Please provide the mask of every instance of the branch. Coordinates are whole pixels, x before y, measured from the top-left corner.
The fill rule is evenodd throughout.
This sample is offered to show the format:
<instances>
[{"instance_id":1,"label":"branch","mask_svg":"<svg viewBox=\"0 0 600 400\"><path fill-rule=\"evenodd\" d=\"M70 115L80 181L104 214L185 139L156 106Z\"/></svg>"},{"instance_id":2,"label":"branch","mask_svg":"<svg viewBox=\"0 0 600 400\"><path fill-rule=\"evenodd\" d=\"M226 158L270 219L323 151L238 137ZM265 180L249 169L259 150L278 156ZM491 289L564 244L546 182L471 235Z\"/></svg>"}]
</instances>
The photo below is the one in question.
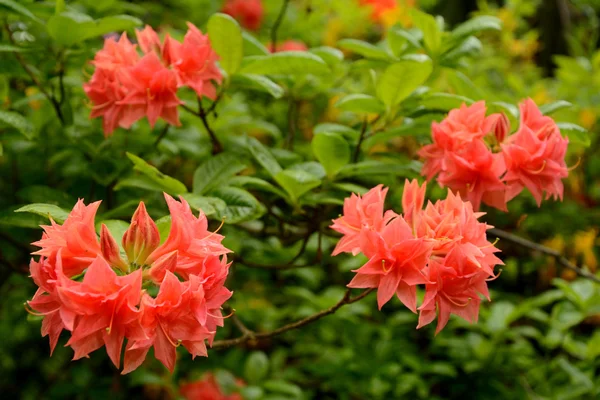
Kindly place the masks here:
<instances>
[{"instance_id":1,"label":"branch","mask_svg":"<svg viewBox=\"0 0 600 400\"><path fill-rule=\"evenodd\" d=\"M18 62L30 78L34 84L40 91L48 100L52 105L62 125L66 124L61 110L60 105L54 95L47 91L26 62L24 58L17 52L13 52L14 55ZM17 45L12 36L13 33L10 29L9 24L5 21L4 26L7 31L9 40L12 45ZM62 76L60 80L62 86Z\"/></svg>"},{"instance_id":2,"label":"branch","mask_svg":"<svg viewBox=\"0 0 600 400\"><path fill-rule=\"evenodd\" d=\"M360 154L361 146L364 139L367 128L367 118L365 118L363 122L359 139L357 143L353 157L352 162L355 163L358 161Z\"/></svg>"},{"instance_id":3,"label":"branch","mask_svg":"<svg viewBox=\"0 0 600 400\"><path fill-rule=\"evenodd\" d=\"M350 297L351 289L347 289L341 300L329 308L321 311L308 317L302 319L285 325L272 331L257 333L250 331L250 334L244 334L237 338L232 339L215 341L212 346L213 349L229 348L233 346L242 344L260 339L265 339L280 335L288 331L302 327L318 320L326 316L334 313L340 308L345 305L354 303L362 299L375 290L371 288L364 291L361 294L354 297Z\"/></svg>"},{"instance_id":4,"label":"branch","mask_svg":"<svg viewBox=\"0 0 600 400\"><path fill-rule=\"evenodd\" d=\"M277 36L278 30L282 22L289 4L289 0L283 0L283 3L276 20L272 28L271 33L271 52L275 52L277 47Z\"/></svg>"},{"instance_id":5,"label":"branch","mask_svg":"<svg viewBox=\"0 0 600 400\"><path fill-rule=\"evenodd\" d=\"M581 277L588 279L600 284L600 277L581 268L572 263L558 251L537 243L528 240L500 229L493 228L486 231L493 236L500 238L529 249L554 257L560 265L574 272Z\"/></svg>"},{"instance_id":6,"label":"branch","mask_svg":"<svg viewBox=\"0 0 600 400\"><path fill-rule=\"evenodd\" d=\"M216 135L210 126L207 119L207 114L202 106L200 97L198 101L199 110L197 112L190 107L185 104L181 104L182 108L192 114L200 118L206 130L210 137L213 147L212 154L216 154L222 152L223 148L221 144Z\"/></svg>"}]
</instances>

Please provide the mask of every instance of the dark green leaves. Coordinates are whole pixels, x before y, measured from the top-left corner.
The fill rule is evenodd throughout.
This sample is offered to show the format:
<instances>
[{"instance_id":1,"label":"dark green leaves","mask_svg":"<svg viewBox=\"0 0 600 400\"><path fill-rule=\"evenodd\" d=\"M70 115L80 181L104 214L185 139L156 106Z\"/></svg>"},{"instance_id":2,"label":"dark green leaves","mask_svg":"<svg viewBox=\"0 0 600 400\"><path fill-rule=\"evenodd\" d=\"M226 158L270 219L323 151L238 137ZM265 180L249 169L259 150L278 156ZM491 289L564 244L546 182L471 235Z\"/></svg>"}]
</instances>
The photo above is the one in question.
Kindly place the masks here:
<instances>
[{"instance_id":1,"label":"dark green leaves","mask_svg":"<svg viewBox=\"0 0 600 400\"><path fill-rule=\"evenodd\" d=\"M211 16L208 22L207 28L211 44L213 48L219 56L219 62L223 69L230 75L234 74L238 69L241 63L243 55L243 41L241 29L238 23L230 16L222 13L218 13Z\"/></svg>"},{"instance_id":2,"label":"dark green leaves","mask_svg":"<svg viewBox=\"0 0 600 400\"><path fill-rule=\"evenodd\" d=\"M334 177L340 170L345 165L349 162L351 156L349 147L347 142L340 134L334 133L322 133L314 136L311 144L313 152L315 156L323 166L327 174L330 178Z\"/></svg>"},{"instance_id":3,"label":"dark green leaves","mask_svg":"<svg viewBox=\"0 0 600 400\"><path fill-rule=\"evenodd\" d=\"M63 223L67 219L69 212L55 205L51 204L37 203L26 205L14 211L17 212L27 212L39 215L48 218L52 218L55 222L59 223Z\"/></svg>"},{"instance_id":4,"label":"dark green leaves","mask_svg":"<svg viewBox=\"0 0 600 400\"><path fill-rule=\"evenodd\" d=\"M502 24L501 20L495 17L491 16L479 16L471 19L457 26L451 33L451 39L457 39L465 37L479 33L483 31L489 30L493 30L500 31L502 28Z\"/></svg>"},{"instance_id":5,"label":"dark green leaves","mask_svg":"<svg viewBox=\"0 0 600 400\"><path fill-rule=\"evenodd\" d=\"M232 154L226 153L221 153L209 159L195 170L193 180L193 193L202 194L206 193L216 186L227 184L227 180L247 167L238 161L238 157Z\"/></svg>"},{"instance_id":6,"label":"dark green leaves","mask_svg":"<svg viewBox=\"0 0 600 400\"><path fill-rule=\"evenodd\" d=\"M220 219L224 219L225 223L234 224L259 218L266 212L265 207L253 196L248 192L242 189L233 187L220 187L211 191L210 195L223 200L226 205L225 208L220 208L216 209L215 218Z\"/></svg>"},{"instance_id":7,"label":"dark green leaves","mask_svg":"<svg viewBox=\"0 0 600 400\"><path fill-rule=\"evenodd\" d=\"M270 94L277 99L282 97L284 93L284 89L280 86L271 80L264 76L256 74L237 74L232 77L232 84L239 87L265 92Z\"/></svg>"},{"instance_id":8,"label":"dark green leaves","mask_svg":"<svg viewBox=\"0 0 600 400\"><path fill-rule=\"evenodd\" d=\"M15 112L8 111L4 111L0 110L0 126L3 124L14 128L26 137L26 138L31 139L33 132L33 126L30 121L20 114Z\"/></svg>"},{"instance_id":9,"label":"dark green leaves","mask_svg":"<svg viewBox=\"0 0 600 400\"><path fill-rule=\"evenodd\" d=\"M345 111L349 111L357 113L380 113L385 111L385 105L375 97L363 94L353 94L345 96L341 99L335 104L337 108Z\"/></svg>"},{"instance_id":10,"label":"dark green leaves","mask_svg":"<svg viewBox=\"0 0 600 400\"><path fill-rule=\"evenodd\" d=\"M275 180L288 194L295 205L300 197L307 192L321 185L321 180L310 173L302 170L289 169L279 172L274 178Z\"/></svg>"},{"instance_id":11,"label":"dark green leaves","mask_svg":"<svg viewBox=\"0 0 600 400\"><path fill-rule=\"evenodd\" d=\"M43 22L24 6L13 0L0 0L0 10L7 9L15 13L26 17L37 22Z\"/></svg>"}]
</instances>

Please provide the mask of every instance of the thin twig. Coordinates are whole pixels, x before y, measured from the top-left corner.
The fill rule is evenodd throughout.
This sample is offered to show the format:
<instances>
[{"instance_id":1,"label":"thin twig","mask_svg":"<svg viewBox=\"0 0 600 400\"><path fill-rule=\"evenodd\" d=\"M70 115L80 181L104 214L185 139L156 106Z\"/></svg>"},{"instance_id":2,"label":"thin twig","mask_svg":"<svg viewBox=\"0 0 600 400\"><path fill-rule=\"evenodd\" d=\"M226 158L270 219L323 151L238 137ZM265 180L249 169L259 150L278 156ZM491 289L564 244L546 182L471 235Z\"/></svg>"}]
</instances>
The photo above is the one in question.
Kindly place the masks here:
<instances>
[{"instance_id":1,"label":"thin twig","mask_svg":"<svg viewBox=\"0 0 600 400\"><path fill-rule=\"evenodd\" d=\"M286 11L289 4L289 0L283 0L283 3L275 22L271 30L271 51L275 53L277 46L277 38L278 30L285 16Z\"/></svg>"},{"instance_id":2,"label":"thin twig","mask_svg":"<svg viewBox=\"0 0 600 400\"><path fill-rule=\"evenodd\" d=\"M23 57L17 52L13 52L14 55L18 62L33 82L34 84L40 91L48 100L52 105L62 125L66 124L61 110L60 105L54 95L47 91L35 74L31 69ZM9 40L12 45L17 45L12 36L13 33L10 28L9 24L5 21L4 26L8 34Z\"/></svg>"},{"instance_id":3,"label":"thin twig","mask_svg":"<svg viewBox=\"0 0 600 400\"><path fill-rule=\"evenodd\" d=\"M510 233L496 228L493 228L486 231L493 236L500 238L529 249L554 257L560 265L574 272L581 277L588 279L600 284L600 277L581 268L572 263L558 251L537 243L531 241Z\"/></svg>"},{"instance_id":4,"label":"thin twig","mask_svg":"<svg viewBox=\"0 0 600 400\"><path fill-rule=\"evenodd\" d=\"M168 132L170 125L167 123L160 133L158 137L156 139L153 144L153 147L157 148L159 144L166 135Z\"/></svg>"},{"instance_id":5,"label":"thin twig","mask_svg":"<svg viewBox=\"0 0 600 400\"><path fill-rule=\"evenodd\" d=\"M219 340L214 342L212 348L217 349L227 348L254 340L271 338L291 330L296 329L316 321L326 316L334 313L340 308L345 305L354 303L362 299L375 290L371 288L364 291L361 294L354 297L350 297L351 289L348 288L341 300L334 305L313 315L285 325L277 329L271 331L256 333L252 332L252 335L243 335L237 338L225 340Z\"/></svg>"},{"instance_id":6,"label":"thin twig","mask_svg":"<svg viewBox=\"0 0 600 400\"><path fill-rule=\"evenodd\" d=\"M234 257L238 263L244 264L246 266L251 268L255 268L275 270L283 270L299 268L305 267L305 265L294 265L297 260L303 255L306 249L309 240L313 232L309 232L304 238L300 249L296 255L289 261L283 264L275 265L257 263L250 261L244 259L238 256Z\"/></svg>"},{"instance_id":7,"label":"thin twig","mask_svg":"<svg viewBox=\"0 0 600 400\"><path fill-rule=\"evenodd\" d=\"M212 154L216 154L222 152L223 148L221 144L216 135L210 126L207 117L207 112L203 109L200 98L198 101L198 107L199 107L198 111L193 110L193 109L185 104L180 105L182 108L192 114L200 118L206 130L210 137L213 147Z\"/></svg>"},{"instance_id":8,"label":"thin twig","mask_svg":"<svg viewBox=\"0 0 600 400\"><path fill-rule=\"evenodd\" d=\"M361 146L365 136L367 130L368 122L367 124L367 119L365 118L362 125L361 131L358 142L357 143L353 157L353 163L355 163L359 160Z\"/></svg>"},{"instance_id":9,"label":"thin twig","mask_svg":"<svg viewBox=\"0 0 600 400\"><path fill-rule=\"evenodd\" d=\"M294 146L294 142L296 135L296 113L297 105L294 99L290 96L289 106L287 115L288 123L288 133L286 139L286 148L293 151Z\"/></svg>"}]
</instances>

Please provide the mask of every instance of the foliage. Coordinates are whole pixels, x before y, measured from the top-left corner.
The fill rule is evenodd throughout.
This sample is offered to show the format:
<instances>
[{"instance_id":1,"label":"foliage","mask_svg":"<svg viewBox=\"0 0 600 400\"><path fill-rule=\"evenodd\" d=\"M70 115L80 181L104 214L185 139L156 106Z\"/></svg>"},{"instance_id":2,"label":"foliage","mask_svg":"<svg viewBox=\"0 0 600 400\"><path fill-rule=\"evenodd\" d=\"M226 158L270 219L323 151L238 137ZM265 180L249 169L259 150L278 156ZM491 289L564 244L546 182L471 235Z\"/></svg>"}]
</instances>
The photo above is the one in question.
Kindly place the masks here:
<instances>
[{"instance_id":1,"label":"foliage","mask_svg":"<svg viewBox=\"0 0 600 400\"><path fill-rule=\"evenodd\" d=\"M329 228L349 193L363 193L380 183L390 187L387 207L399 211L404 179L418 177L422 166L415 153L430 140L432 121L441 121L450 109L485 99L489 112L505 112L513 126L518 126L517 103L530 96L569 138L568 166L578 165L565 181L565 202L545 202L540 209L528 193L512 200L509 214L486 208L485 222L557 249L574 263L595 273L600 193L598 146L600 109L600 52L589 32L597 32L598 17L583 0L570 7L576 23L568 38L569 55L554 55L553 76L546 76L535 62L540 33L529 25L540 2L509 0L504 7L479 0L479 10L463 22L452 27L434 12L444 3L400 1L393 12L377 17L357 0L265 0L262 25L253 31L223 13L219 0L173 0L167 6L161 1L83 0L49 2L0 0L2 26L0 48L0 243L0 337L1 392L12 398L178 398L180 385L213 373L225 393L240 393L246 399L522 398L589 399L599 398L600 285L562 269L555 259L501 240L503 274L490 284L492 301L483 305L476 325L454 317L437 337L432 326L415 331L417 317L394 300L378 312L374 295L344 306L324 319L271 338L245 342L242 346L209 350L209 357L192 359L181 352L173 375L153 359L131 374L121 377L102 350L74 363L64 336L51 358L46 338L40 338L41 317L27 314L22 303L36 292L28 270L30 255L49 217L60 224L79 197L88 203L103 200L95 222L122 234L140 200L144 201L163 239L171 226L161 192L181 196L208 216L211 232L223 222L224 245L234 251L227 287L235 292L229 303L238 318L254 332L268 331L326 309L341 301L353 270L365 263L363 256L329 256L340 237ZM215 98L198 100L192 90L177 92L187 109L180 112L181 126L171 126L161 119L153 128L145 118L104 138L101 119L90 119L90 104L82 87L95 69L90 63L107 38L126 30L131 39L144 23L181 41L189 20L210 36L224 78ZM304 42L309 50L269 52L274 45L292 38ZM238 327L227 319L216 339L239 337ZM430 184L428 199L444 198L446 192Z\"/></svg>"}]
</instances>

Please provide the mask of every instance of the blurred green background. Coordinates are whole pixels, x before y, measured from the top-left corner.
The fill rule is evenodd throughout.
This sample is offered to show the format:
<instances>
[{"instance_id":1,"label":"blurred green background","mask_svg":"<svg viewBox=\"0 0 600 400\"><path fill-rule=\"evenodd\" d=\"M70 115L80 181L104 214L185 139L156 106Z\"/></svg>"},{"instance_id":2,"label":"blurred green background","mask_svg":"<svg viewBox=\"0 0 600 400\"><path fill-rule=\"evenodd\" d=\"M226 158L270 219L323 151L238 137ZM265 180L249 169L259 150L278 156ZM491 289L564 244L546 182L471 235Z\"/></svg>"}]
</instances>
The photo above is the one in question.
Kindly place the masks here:
<instances>
[{"instance_id":1,"label":"blurred green background","mask_svg":"<svg viewBox=\"0 0 600 400\"><path fill-rule=\"evenodd\" d=\"M131 375L121 376L101 349L87 359L71 362L72 350L59 345L51 359L47 338L40 337L40 318L26 314L23 304L36 290L26 271L32 242L41 236L42 216L15 217L13 210L26 203L44 202L70 209L79 196L89 201L101 199L110 218L128 219L141 195L155 218L167 213L158 193L124 185L115 192L115 181L130 164L119 148L142 154L165 172L190 185L195 167L210 156L210 144L197 123L184 119L184 127L169 133L157 151L152 148L155 133L144 123L134 135L121 131L104 142L97 121L89 122L81 85L93 69L86 63L103 44L98 38L64 51L49 43L43 27L24 19L0 1L0 18L19 43L38 43L40 51L24 55L49 83L58 80L57 64L67 69L65 80L76 128L68 128L60 139L53 112L9 53L0 51L0 101L4 108L26 112L38 135L35 142L18 139L20 134L0 125L4 153L0 159L0 393L4 399L94 399L177 398L179 385L213 371L226 392L235 389L235 377L247 383L241 394L250 399L599 399L600 391L600 286L560 269L552 259L500 241L505 266L500 278L490 284L493 302L483 304L478 325L452 318L447 328L436 337L432 326L416 331L416 317L395 300L378 312L373 295L320 321L249 348L209 351L209 358L192 361L188 354L181 353L174 376L153 359ZM539 210L528 195L511 202L509 215L490 210L484 221L564 252L568 259L595 272L597 268L600 188L600 124L600 73L599 28L600 1L594 0L446 0L399 0L393 15L378 24L369 20L369 11L352 0L292 0L279 31L280 40L299 39L310 47L335 45L343 38L357 38L386 47L387 30L397 26L412 28L411 7L445 18L446 31L475 15L493 15L503 22L501 31L485 32L467 47L450 69L441 70L430 85L436 91L512 105L529 96L541 105L563 100L573 104L553 114L557 121L579 125L590 132L579 136L569 149L569 165L579 164L566 181L565 201L544 203ZM345 285L362 260L345 256L329 257L337 238L330 232L312 235L300 261L308 266L281 272L234 266L227 286L236 292L231 302L241 319L254 330L269 330L333 305L343 294ZM188 20L205 30L206 20L223 6L220 0L168 0L162 1L78 0L66 4L95 18L118 14L129 14L160 30L180 33ZM275 101L267 95L238 91L225 98L215 128L218 132L244 130L248 135L276 143L287 128L287 101ZM356 117L332 106L342 94L368 90L367 63L346 51L348 62L340 67L338 86L313 84L313 92L297 103L299 133L309 139L316 124L333 121L356 126ZM279 241L275 233L260 237L251 226L225 225L226 245L247 257L270 265L291 259L300 246ZM389 153L413 160L418 146L428 141L430 120L443 118L443 113L422 120L422 130L367 142L368 154ZM264 0L265 16L256 38L266 44L283 1ZM39 16L53 14L55 2L16 0ZM389 206L400 212L401 178L383 182L392 186ZM216 337L234 337L238 332L228 322ZM429 197L441 197L444 192L430 183ZM339 206L330 205L327 212L331 219L341 212ZM291 164L290 155L280 151L278 162ZM298 146L295 152L305 159L308 147ZM380 181L360 181L366 188ZM7 29L2 30L3 43L7 43ZM62 56L69 62L56 64Z\"/></svg>"}]
</instances>

